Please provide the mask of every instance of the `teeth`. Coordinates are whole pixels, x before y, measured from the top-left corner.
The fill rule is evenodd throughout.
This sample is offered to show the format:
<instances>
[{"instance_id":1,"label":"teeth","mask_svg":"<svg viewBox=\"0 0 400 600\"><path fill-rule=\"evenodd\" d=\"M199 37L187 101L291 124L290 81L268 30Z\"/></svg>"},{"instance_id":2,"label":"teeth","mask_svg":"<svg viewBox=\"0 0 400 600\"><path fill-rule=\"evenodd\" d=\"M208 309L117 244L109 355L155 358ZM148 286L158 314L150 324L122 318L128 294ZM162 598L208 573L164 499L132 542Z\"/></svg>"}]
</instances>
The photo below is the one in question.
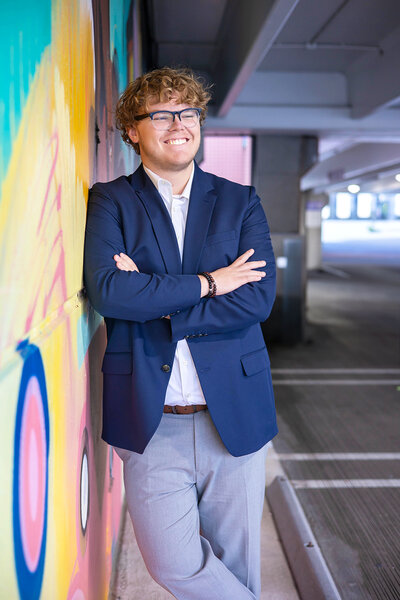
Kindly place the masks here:
<instances>
[{"instance_id":1,"label":"teeth","mask_svg":"<svg viewBox=\"0 0 400 600\"><path fill-rule=\"evenodd\" d=\"M180 145L186 142L186 139L171 139L173 140L169 140L166 142L167 144Z\"/></svg>"}]
</instances>

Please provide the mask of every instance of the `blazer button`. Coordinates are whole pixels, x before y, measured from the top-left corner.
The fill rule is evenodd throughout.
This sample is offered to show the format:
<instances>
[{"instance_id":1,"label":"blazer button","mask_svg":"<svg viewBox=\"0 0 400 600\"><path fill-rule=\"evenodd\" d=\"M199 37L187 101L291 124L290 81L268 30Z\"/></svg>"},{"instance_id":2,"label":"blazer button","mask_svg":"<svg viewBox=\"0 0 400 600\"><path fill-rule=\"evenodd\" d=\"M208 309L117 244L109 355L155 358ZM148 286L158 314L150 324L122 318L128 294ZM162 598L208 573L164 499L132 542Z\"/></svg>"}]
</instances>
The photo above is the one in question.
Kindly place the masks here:
<instances>
[{"instance_id":1,"label":"blazer button","mask_svg":"<svg viewBox=\"0 0 400 600\"><path fill-rule=\"evenodd\" d=\"M162 364L162 368L161 366L163 372L167 372L166 373L170 371L170 366L168 364L164 364L163 366Z\"/></svg>"}]
</instances>

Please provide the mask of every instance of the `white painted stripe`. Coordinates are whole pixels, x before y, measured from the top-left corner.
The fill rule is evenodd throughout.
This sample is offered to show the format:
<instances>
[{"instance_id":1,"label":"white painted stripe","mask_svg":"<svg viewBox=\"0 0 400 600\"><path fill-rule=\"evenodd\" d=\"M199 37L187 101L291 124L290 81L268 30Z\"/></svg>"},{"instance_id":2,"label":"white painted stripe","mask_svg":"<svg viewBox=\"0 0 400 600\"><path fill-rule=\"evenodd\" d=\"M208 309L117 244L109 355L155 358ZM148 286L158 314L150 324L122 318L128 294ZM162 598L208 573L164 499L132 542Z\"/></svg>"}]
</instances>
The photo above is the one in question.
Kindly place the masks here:
<instances>
[{"instance_id":1,"label":"white painted stripe","mask_svg":"<svg viewBox=\"0 0 400 600\"><path fill-rule=\"evenodd\" d=\"M358 460L400 460L400 452L396 453L370 453L366 452L364 453L280 453L275 456L280 460L287 461L329 461L334 460L339 461Z\"/></svg>"},{"instance_id":2,"label":"white painted stripe","mask_svg":"<svg viewBox=\"0 0 400 600\"><path fill-rule=\"evenodd\" d=\"M325 379L317 379L313 380L311 379L273 380L274 387L284 385L321 385L325 386L334 385L350 385L361 386L365 385L392 386L400 386L400 378L398 379L389 380L377 379L339 379L335 380Z\"/></svg>"},{"instance_id":3,"label":"white painted stripe","mask_svg":"<svg viewBox=\"0 0 400 600\"><path fill-rule=\"evenodd\" d=\"M292 368L294 369L286 368L271 369L271 374L324 374L322 373L333 374L400 374L400 368L352 368Z\"/></svg>"},{"instance_id":4,"label":"white painted stripe","mask_svg":"<svg viewBox=\"0 0 400 600\"><path fill-rule=\"evenodd\" d=\"M342 480L291 480L291 483L295 489L311 489L354 488L400 488L400 479L346 479Z\"/></svg>"}]
</instances>

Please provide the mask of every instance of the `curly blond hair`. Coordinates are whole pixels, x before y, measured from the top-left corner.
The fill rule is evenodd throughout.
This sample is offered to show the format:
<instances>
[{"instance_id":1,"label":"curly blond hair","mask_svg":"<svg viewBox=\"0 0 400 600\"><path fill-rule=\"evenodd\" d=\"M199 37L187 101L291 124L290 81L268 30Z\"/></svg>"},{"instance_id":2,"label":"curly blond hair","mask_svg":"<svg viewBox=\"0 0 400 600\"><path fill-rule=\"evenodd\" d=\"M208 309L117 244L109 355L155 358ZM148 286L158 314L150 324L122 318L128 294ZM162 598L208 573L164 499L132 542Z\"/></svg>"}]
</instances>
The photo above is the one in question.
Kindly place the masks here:
<instances>
[{"instance_id":1,"label":"curly blond hair","mask_svg":"<svg viewBox=\"0 0 400 600\"><path fill-rule=\"evenodd\" d=\"M207 110L207 105L211 97L208 86L188 68L174 68L164 67L149 72L139 77L129 84L119 99L116 108L116 126L121 133L121 136L125 143L132 146L137 154L140 154L139 144L132 142L127 133L134 123L135 116L148 111L150 105L160 102L167 102L176 97L179 103L203 109L200 116L200 125L204 122Z\"/></svg>"}]
</instances>

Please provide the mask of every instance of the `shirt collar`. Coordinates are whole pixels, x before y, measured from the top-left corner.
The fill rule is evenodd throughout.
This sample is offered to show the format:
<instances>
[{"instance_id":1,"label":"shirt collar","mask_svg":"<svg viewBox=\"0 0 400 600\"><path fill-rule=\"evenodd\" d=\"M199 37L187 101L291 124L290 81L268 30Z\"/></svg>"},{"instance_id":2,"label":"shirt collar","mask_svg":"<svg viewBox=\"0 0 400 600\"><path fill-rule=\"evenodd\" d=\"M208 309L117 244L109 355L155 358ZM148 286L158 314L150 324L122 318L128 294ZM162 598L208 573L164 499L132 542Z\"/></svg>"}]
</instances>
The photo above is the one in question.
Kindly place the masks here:
<instances>
[{"instance_id":1,"label":"shirt collar","mask_svg":"<svg viewBox=\"0 0 400 600\"><path fill-rule=\"evenodd\" d=\"M156 188L161 193L163 189L167 188L169 189L169 193L172 197L172 184L167 180L161 177L155 173L143 164L143 167L146 173L149 177ZM193 164L192 171L190 176L186 184L184 189L181 194L174 195L174 197L178 197L188 199L189 201L193 181L194 173L194 162Z\"/></svg>"}]
</instances>

